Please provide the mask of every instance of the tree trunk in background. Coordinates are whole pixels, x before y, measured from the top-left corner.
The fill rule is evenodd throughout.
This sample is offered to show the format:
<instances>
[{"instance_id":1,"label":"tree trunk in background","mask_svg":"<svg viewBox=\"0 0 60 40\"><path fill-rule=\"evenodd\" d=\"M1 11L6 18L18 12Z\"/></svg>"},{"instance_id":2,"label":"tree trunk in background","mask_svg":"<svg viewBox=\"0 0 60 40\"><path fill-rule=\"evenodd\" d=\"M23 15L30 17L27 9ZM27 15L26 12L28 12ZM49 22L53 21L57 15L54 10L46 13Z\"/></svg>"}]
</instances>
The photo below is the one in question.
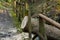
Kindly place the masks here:
<instances>
[{"instance_id":1,"label":"tree trunk in background","mask_svg":"<svg viewBox=\"0 0 60 40\"><path fill-rule=\"evenodd\" d=\"M16 3L16 15L18 19L18 20L21 24L22 18L22 6L21 1L23 0L17 0Z\"/></svg>"}]
</instances>

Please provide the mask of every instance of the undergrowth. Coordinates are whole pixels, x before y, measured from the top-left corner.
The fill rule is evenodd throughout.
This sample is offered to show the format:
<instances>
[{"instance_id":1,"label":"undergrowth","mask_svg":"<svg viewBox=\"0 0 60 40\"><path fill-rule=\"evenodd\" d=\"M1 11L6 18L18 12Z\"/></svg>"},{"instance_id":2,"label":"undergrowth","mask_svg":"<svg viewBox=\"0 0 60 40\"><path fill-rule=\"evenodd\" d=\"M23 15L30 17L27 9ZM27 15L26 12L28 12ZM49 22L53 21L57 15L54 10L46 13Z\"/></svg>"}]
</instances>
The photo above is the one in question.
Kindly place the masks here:
<instances>
[{"instance_id":1,"label":"undergrowth","mask_svg":"<svg viewBox=\"0 0 60 40\"><path fill-rule=\"evenodd\" d=\"M22 32L22 30L20 24L21 26L20 21L19 23L17 16L16 18L16 13L14 11L10 11L11 15L13 19L13 25L16 27L18 32Z\"/></svg>"}]
</instances>

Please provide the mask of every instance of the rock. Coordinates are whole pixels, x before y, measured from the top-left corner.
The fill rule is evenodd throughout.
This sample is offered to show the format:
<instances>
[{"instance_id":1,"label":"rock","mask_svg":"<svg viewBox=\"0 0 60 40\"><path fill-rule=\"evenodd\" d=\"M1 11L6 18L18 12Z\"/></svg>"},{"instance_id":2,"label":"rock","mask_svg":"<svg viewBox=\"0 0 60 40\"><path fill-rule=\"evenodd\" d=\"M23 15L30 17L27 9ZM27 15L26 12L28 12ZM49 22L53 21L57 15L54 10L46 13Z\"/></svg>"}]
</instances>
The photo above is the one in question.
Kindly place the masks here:
<instances>
[{"instance_id":1,"label":"rock","mask_svg":"<svg viewBox=\"0 0 60 40\"><path fill-rule=\"evenodd\" d=\"M17 34L10 37L4 37L0 39L2 40L23 40L24 38L28 38L28 34L26 33L19 33L21 34Z\"/></svg>"}]
</instances>

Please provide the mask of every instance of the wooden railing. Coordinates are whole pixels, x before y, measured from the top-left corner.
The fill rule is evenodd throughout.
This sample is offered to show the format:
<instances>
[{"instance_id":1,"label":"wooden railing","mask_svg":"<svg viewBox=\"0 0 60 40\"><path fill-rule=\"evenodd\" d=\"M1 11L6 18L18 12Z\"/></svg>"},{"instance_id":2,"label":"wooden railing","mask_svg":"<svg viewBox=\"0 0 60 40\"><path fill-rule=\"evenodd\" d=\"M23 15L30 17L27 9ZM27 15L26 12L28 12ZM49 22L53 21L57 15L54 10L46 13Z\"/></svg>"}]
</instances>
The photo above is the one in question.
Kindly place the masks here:
<instances>
[{"instance_id":1,"label":"wooden railing","mask_svg":"<svg viewBox=\"0 0 60 40\"><path fill-rule=\"evenodd\" d=\"M56 27L60 29L60 24L57 22L47 17L42 14L39 14L39 16L49 22Z\"/></svg>"},{"instance_id":2,"label":"wooden railing","mask_svg":"<svg viewBox=\"0 0 60 40\"><path fill-rule=\"evenodd\" d=\"M56 28L60 29L60 24L53 20L47 17L42 14L39 14L39 26L40 24L39 28L39 32L43 35L45 34L45 36L43 36L42 40L47 40L46 35L44 29L45 31L44 25L44 21L42 20L45 20L53 25L55 26L53 27L58 27ZM45 38L44 39L44 37L45 37Z\"/></svg>"},{"instance_id":3,"label":"wooden railing","mask_svg":"<svg viewBox=\"0 0 60 40\"><path fill-rule=\"evenodd\" d=\"M47 40L47 37L46 37L45 27L44 27L44 20L51 23L51 24L54 25L54 27L55 27L57 28L60 29L60 24L55 21L49 18L42 14L38 14L37 16L34 17L37 17L38 16L39 19L39 26L41 26L39 27L39 34L36 35L39 35L40 38L40 40ZM29 32L28 33L30 33L29 35L30 35L30 38L33 38L31 37L31 33L32 33L32 26L30 25L31 24L31 21L30 21L30 23L29 22L27 22L23 29L26 29L28 27L29 29L28 29ZM29 18L27 15L27 19L25 21L27 20L28 21L27 19ZM29 19L29 20L31 20L31 19ZM27 24L29 25L27 26ZM30 18L31 18L31 17ZM24 19L23 19L24 20ZM27 27L26 26L27 26ZM29 26L30 26L30 27ZM30 31L29 30L30 30ZM32 40L32 39L31 40Z\"/></svg>"},{"instance_id":4,"label":"wooden railing","mask_svg":"<svg viewBox=\"0 0 60 40\"><path fill-rule=\"evenodd\" d=\"M56 22L55 21L43 15L43 13L41 14L36 15L38 16L39 19L39 33L36 34L39 35L40 40L47 40L47 37L45 33L45 28L44 28L44 20L45 20L51 23L51 24L60 29L60 24ZM31 6L31 2L29 2L28 0L26 1L26 3L24 4L25 5L24 7L25 7L25 11L27 11L27 14L24 13L25 15L24 16L27 16L28 20L25 20L28 23L25 23L25 25L23 25L23 20L21 26L23 28L24 27L24 30L26 28L26 24L28 28L28 32L29 32L29 40L34 40L32 39L31 34L32 33L32 26L31 26L31 13L30 13L32 8L30 7ZM21 12L17 14L20 14L19 16L21 16ZM20 9L19 11L21 11L21 8ZM18 18L21 19L21 17ZM21 5L19 7L21 7ZM21 1L22 2L22 1ZM18 6L17 6L18 7ZM24 9L24 8L23 9ZM23 11L22 11L23 12ZM28 22L27 21L28 21ZM23 25L23 26L22 25Z\"/></svg>"}]
</instances>

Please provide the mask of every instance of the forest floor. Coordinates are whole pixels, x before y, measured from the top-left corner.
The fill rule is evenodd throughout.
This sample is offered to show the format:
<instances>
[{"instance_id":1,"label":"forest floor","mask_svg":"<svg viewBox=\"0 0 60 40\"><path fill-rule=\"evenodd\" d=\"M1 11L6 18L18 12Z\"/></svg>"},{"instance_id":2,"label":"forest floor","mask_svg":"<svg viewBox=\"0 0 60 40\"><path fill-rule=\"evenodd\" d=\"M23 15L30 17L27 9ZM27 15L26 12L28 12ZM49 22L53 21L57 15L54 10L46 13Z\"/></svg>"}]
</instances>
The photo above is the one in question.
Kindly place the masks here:
<instances>
[{"instance_id":1,"label":"forest floor","mask_svg":"<svg viewBox=\"0 0 60 40\"><path fill-rule=\"evenodd\" d=\"M23 40L24 36L27 37L27 33L25 36L25 33L18 34L17 31L17 30L13 25L12 17L10 15L8 11L9 10L0 10L0 40ZM22 35L23 35L23 36L22 37Z\"/></svg>"}]
</instances>

